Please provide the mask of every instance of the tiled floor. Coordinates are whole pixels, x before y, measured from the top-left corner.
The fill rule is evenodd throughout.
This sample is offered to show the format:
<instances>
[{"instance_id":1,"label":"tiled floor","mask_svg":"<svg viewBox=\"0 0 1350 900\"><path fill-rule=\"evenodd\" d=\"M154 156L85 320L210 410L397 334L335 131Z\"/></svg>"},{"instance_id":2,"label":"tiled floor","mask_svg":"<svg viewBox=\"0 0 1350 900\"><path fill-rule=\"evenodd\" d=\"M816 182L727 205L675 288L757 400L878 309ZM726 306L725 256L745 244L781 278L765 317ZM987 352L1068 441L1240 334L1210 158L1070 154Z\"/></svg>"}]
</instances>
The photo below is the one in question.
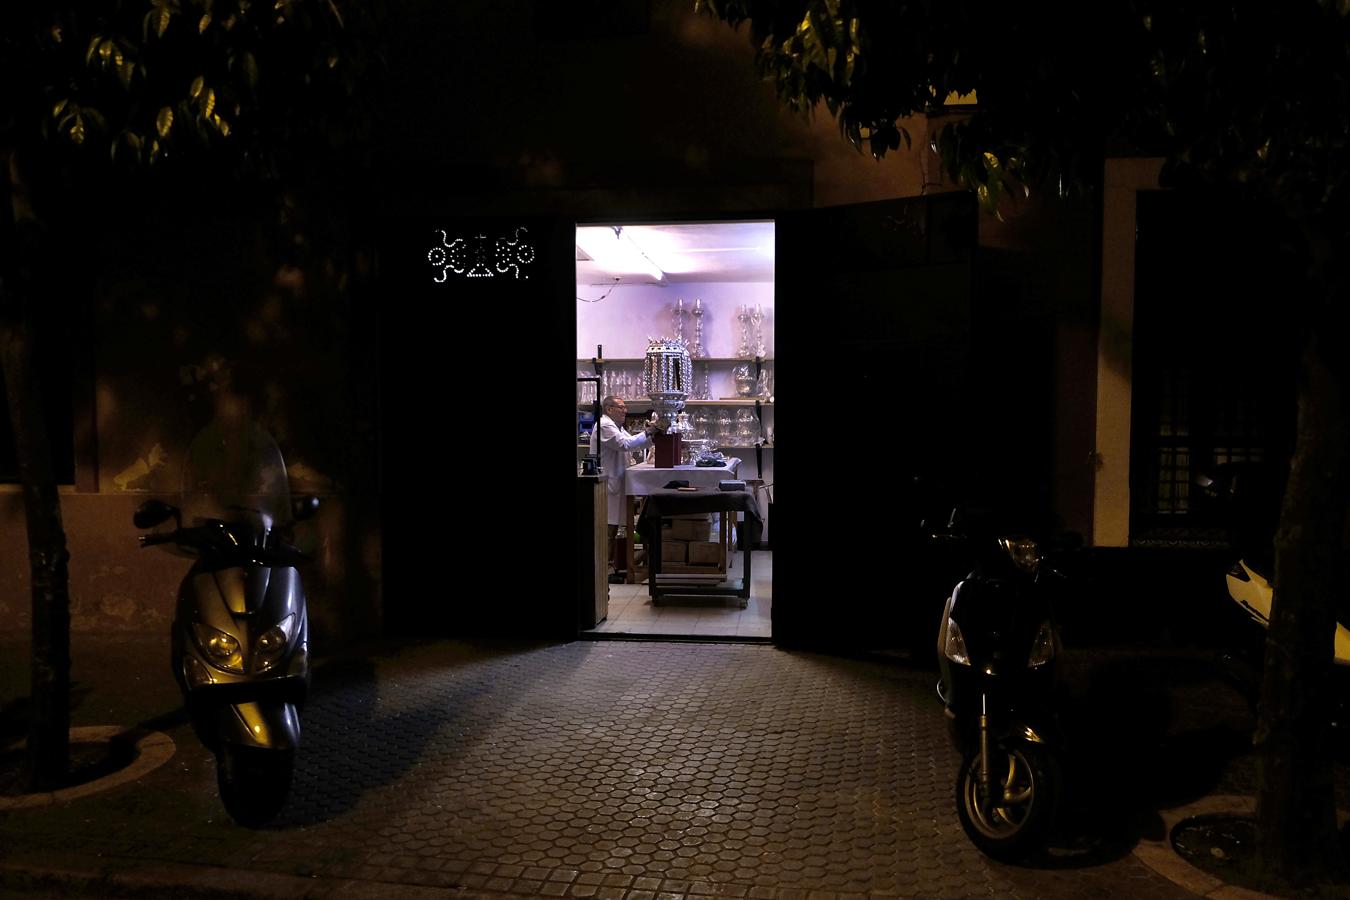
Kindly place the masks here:
<instances>
[{"instance_id":1,"label":"tiled floor","mask_svg":"<svg viewBox=\"0 0 1350 900\"><path fill-rule=\"evenodd\" d=\"M1086 706L1099 711L1102 730L1085 733L1087 784L1064 795L1083 822L1066 833L1060 860L1025 866L998 865L981 856L958 825L953 788L959 757L951 746L930 671L761 646L636 641L551 643L428 641L357 647L316 667L290 799L279 817L259 830L236 826L220 808L213 757L193 736L163 665L164 636L118 643L86 638L72 649L76 725L145 722L166 730L179 748L173 760L134 784L30 809L0 811L0 897L14 897L5 875L74 871L81 889L34 892L41 897L381 898L562 897L583 900L838 900L869 895L876 900L1187 900L1193 896L1145 867L1129 850L1159 819L1156 809L1226 781L1231 753L1250 758L1250 739L1229 724L1233 712L1249 723L1241 698L1207 675L1125 654L1095 673ZM0 702L27 691L27 654L0 643Z\"/></svg>"},{"instance_id":2,"label":"tiled floor","mask_svg":"<svg viewBox=\"0 0 1350 900\"><path fill-rule=\"evenodd\" d=\"M608 616L595 628L594 632L648 635L691 635L701 637L740 637L767 638L771 637L772 571L772 551L753 551L751 595L747 607L742 609L738 597L663 597L659 606L653 606L646 584L610 585ZM742 553L735 553L729 574L732 581L741 578Z\"/></svg>"}]
</instances>

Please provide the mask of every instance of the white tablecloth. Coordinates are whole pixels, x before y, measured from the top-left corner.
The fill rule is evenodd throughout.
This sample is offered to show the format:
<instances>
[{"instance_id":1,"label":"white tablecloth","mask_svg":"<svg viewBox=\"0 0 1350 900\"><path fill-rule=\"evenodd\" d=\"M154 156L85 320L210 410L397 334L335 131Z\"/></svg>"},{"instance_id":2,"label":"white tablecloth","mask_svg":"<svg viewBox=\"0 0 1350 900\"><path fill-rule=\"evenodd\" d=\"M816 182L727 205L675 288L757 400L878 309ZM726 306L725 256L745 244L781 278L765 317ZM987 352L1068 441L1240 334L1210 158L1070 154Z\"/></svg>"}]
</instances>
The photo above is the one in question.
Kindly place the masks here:
<instances>
[{"instance_id":1,"label":"white tablecloth","mask_svg":"<svg viewBox=\"0 0 1350 900\"><path fill-rule=\"evenodd\" d=\"M672 468L658 468L648 462L631 466L626 471L626 493L631 496L644 496L674 480L688 481L689 486L707 490L716 490L721 481L734 479L742 461L738 458L728 458L726 467L698 467L690 465L683 465Z\"/></svg>"}]
</instances>

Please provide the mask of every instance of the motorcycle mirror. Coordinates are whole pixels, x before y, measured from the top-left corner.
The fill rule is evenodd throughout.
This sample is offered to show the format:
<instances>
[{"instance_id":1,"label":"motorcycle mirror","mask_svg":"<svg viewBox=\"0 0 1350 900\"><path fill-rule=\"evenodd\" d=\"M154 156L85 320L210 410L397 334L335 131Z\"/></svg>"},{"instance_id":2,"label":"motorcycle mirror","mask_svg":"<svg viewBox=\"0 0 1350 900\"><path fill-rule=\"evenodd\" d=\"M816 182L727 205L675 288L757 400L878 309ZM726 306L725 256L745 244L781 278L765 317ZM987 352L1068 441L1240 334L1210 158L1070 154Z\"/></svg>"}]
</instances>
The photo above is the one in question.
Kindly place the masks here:
<instances>
[{"instance_id":1,"label":"motorcycle mirror","mask_svg":"<svg viewBox=\"0 0 1350 900\"><path fill-rule=\"evenodd\" d=\"M319 506L319 499L315 496L311 495L299 496L292 501L292 514L295 521L302 521L311 518L314 516Z\"/></svg>"},{"instance_id":2,"label":"motorcycle mirror","mask_svg":"<svg viewBox=\"0 0 1350 900\"><path fill-rule=\"evenodd\" d=\"M181 528L180 512L177 508L160 500L153 499L142 502L133 515L133 523L136 528L153 528L172 517Z\"/></svg>"}]
</instances>

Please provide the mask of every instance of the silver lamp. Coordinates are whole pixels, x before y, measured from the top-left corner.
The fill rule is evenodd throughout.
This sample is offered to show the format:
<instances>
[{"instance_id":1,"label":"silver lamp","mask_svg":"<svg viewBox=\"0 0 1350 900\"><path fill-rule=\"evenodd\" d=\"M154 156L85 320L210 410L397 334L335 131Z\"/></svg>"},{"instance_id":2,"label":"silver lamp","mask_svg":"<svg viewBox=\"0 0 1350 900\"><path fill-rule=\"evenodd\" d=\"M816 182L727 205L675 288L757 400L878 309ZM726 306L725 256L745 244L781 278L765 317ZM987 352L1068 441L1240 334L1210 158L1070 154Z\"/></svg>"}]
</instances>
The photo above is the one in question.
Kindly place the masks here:
<instances>
[{"instance_id":1,"label":"silver lamp","mask_svg":"<svg viewBox=\"0 0 1350 900\"><path fill-rule=\"evenodd\" d=\"M653 411L668 423L667 433L679 434L679 413L683 410L693 388L693 367L686 341L663 338L649 339L649 345L645 356L642 380L642 389L651 399Z\"/></svg>"}]
</instances>

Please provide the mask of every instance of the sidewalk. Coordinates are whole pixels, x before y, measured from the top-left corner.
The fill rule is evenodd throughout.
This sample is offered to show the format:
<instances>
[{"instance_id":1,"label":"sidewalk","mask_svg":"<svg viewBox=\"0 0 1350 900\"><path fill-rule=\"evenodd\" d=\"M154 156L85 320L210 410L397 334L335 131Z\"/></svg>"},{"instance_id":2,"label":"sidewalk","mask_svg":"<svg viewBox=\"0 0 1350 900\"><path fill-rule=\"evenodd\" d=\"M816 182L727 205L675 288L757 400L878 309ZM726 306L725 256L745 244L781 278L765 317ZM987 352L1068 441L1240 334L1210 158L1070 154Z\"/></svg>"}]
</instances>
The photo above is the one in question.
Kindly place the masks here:
<instances>
[{"instance_id":1,"label":"sidewalk","mask_svg":"<svg viewBox=\"0 0 1350 900\"><path fill-rule=\"evenodd\" d=\"M774 898L862 896L1080 898L1148 897L1154 900L1195 896L1145 866L1131 850L1162 822L1155 810L1216 794L1250 792L1254 770L1246 755L1245 708L1196 658L1124 652L1067 658L1080 744L1093 749L1092 764L1065 809L1066 837L1051 869L992 864L971 846L957 823L952 794L956 763L928 671L747 645L580 642L564 645L431 643L375 646L317 667L291 799L275 823L252 832L229 821L216 796L213 761L176 711L180 700L167 670L167 641L111 637L99 643L76 639L74 725L139 725L168 734L177 747L170 761L132 784L41 808L0 811L0 892L58 896L346 897L499 895L628 898L719 896ZM25 647L0 644L0 708L26 692Z\"/></svg>"}]
</instances>

